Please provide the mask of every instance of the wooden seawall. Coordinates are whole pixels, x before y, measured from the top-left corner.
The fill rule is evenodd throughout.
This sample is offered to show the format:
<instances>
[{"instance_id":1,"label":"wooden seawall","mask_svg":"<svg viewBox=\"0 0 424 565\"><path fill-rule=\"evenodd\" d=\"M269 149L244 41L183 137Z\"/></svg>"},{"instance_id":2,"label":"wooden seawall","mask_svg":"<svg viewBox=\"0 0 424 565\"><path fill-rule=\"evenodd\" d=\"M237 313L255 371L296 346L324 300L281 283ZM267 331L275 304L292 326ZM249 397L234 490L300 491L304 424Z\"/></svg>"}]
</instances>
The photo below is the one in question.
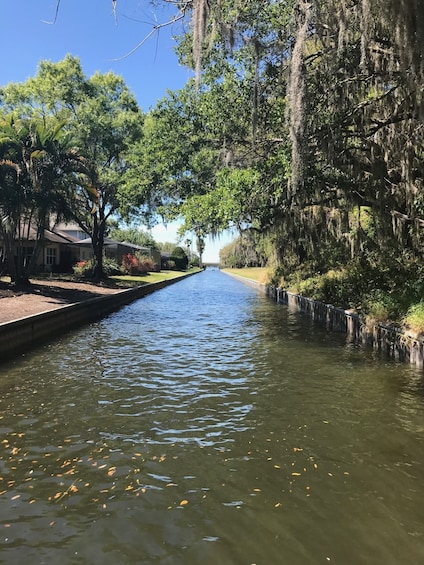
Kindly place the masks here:
<instances>
[{"instance_id":1,"label":"wooden seawall","mask_svg":"<svg viewBox=\"0 0 424 565\"><path fill-rule=\"evenodd\" d=\"M328 330L346 333L350 341L372 347L391 357L411 364L420 369L424 369L424 342L423 338L403 331L399 328L379 323L371 327L366 325L363 319L358 314L296 294L287 291L273 286L265 284L233 274L227 271L222 271L239 280L264 292L278 303L284 304L296 311L304 313L321 325L325 326Z\"/></svg>"},{"instance_id":2,"label":"wooden seawall","mask_svg":"<svg viewBox=\"0 0 424 565\"><path fill-rule=\"evenodd\" d=\"M403 331L396 327L378 323L371 327L366 325L361 317L357 314L295 294L268 285L266 293L278 302L284 304L291 308L308 315L314 320L323 325L330 330L346 333L352 341L373 347L373 348L401 361L408 362L422 369L424 365L424 343L423 339Z\"/></svg>"}]
</instances>

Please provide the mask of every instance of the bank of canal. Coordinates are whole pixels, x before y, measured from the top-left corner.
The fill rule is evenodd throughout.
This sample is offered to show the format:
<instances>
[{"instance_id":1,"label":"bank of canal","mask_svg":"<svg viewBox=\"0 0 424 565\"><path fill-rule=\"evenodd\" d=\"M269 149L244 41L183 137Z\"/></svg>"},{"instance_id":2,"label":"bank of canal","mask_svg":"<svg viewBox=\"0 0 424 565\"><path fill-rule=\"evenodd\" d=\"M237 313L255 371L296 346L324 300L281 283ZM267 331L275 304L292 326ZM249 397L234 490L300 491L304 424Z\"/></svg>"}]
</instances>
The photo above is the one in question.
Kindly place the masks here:
<instances>
[{"instance_id":1,"label":"bank of canal","mask_svg":"<svg viewBox=\"0 0 424 565\"><path fill-rule=\"evenodd\" d=\"M332 333L217 270L208 270L136 301L108 316L0 368L0 408L1 448L0 471L1 562L5 563L182 564L338 564L416 564L424 560L424 467L424 389L421 370L377 356L371 351L346 343L344 335Z\"/></svg>"}]
</instances>

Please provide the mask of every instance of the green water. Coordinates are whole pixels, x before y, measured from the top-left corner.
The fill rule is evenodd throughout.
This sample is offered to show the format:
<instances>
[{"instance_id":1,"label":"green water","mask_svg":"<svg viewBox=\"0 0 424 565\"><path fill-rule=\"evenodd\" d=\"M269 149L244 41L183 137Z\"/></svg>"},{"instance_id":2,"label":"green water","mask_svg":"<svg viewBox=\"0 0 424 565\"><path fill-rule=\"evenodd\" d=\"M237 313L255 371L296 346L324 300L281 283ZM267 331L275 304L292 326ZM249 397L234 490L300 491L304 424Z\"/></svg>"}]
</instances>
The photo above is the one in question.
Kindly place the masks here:
<instances>
[{"instance_id":1,"label":"green water","mask_svg":"<svg viewBox=\"0 0 424 565\"><path fill-rule=\"evenodd\" d=\"M347 344L343 335L329 333L217 270L208 270L139 300L103 320L0 367L0 563L171 564L344 564L402 565L424 563L424 387L421 371L373 356L372 352Z\"/></svg>"}]
</instances>

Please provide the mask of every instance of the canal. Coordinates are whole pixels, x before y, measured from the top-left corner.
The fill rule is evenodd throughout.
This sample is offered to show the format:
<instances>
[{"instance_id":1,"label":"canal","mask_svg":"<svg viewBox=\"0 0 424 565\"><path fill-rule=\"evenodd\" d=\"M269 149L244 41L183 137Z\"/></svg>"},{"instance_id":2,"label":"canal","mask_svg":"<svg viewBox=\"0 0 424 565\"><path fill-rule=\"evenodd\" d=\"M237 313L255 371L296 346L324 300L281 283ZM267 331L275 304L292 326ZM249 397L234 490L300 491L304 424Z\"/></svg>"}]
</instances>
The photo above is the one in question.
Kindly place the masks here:
<instances>
[{"instance_id":1,"label":"canal","mask_svg":"<svg viewBox=\"0 0 424 565\"><path fill-rule=\"evenodd\" d=\"M220 271L209 269L132 303L104 319L0 367L0 563L48 564L267 565L271 564L410 565L424 562L424 386L421 372L346 343L344 335L330 333Z\"/></svg>"}]
</instances>

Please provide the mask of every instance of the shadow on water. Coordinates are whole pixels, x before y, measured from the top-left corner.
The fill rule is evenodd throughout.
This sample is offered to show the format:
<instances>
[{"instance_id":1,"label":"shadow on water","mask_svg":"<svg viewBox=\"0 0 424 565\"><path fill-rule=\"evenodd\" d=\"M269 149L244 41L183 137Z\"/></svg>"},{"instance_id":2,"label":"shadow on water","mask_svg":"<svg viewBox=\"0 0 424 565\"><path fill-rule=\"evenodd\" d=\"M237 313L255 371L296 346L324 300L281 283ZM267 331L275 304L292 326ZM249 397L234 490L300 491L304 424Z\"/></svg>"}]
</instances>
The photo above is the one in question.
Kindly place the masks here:
<instances>
[{"instance_id":1,"label":"shadow on water","mask_svg":"<svg viewBox=\"0 0 424 565\"><path fill-rule=\"evenodd\" d=\"M5 563L52 563L270 564L414 564L424 561L424 513L421 501L424 495L424 408L422 375L409 367L376 357L372 352L347 344L344 336L326 331L216 270L207 270L127 306L112 315L1 368L0 377L0 424L2 435L0 511L3 525L0 560Z\"/></svg>"}]
</instances>

